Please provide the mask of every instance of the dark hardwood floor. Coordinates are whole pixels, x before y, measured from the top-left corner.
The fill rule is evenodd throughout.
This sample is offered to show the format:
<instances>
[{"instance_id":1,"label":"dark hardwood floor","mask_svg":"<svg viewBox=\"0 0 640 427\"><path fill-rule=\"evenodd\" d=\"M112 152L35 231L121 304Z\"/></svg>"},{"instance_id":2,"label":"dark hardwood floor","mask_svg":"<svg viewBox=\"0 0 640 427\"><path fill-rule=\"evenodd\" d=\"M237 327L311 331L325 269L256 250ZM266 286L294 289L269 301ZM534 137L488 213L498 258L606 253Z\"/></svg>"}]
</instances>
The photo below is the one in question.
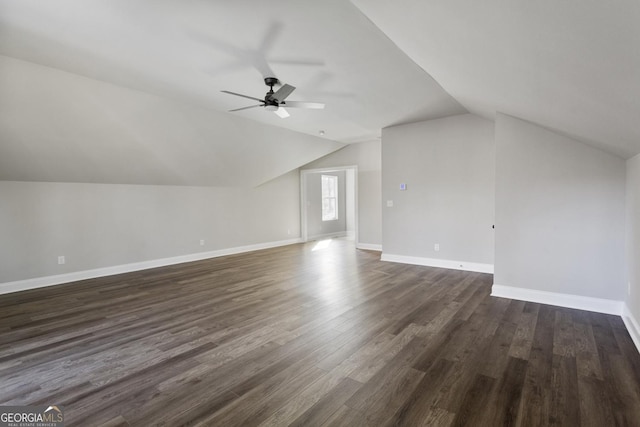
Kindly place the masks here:
<instances>
[{"instance_id":1,"label":"dark hardwood floor","mask_svg":"<svg viewBox=\"0 0 640 427\"><path fill-rule=\"evenodd\" d=\"M314 250L315 242L132 273L0 296L0 405L64 404L67 425L183 425L410 426L540 426L640 426L640 356L619 317L490 297L491 275L381 262L377 253L355 250L347 240L333 240L328 248Z\"/></svg>"}]
</instances>

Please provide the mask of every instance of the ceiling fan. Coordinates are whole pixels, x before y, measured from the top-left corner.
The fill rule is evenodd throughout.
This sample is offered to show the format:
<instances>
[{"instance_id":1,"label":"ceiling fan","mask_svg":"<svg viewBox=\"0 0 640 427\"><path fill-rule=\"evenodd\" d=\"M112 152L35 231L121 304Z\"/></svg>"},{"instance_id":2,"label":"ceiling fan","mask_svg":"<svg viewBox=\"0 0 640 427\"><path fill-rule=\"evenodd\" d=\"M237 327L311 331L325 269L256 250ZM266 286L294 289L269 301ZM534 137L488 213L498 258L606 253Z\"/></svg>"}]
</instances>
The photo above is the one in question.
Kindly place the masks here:
<instances>
[{"instance_id":1,"label":"ceiling fan","mask_svg":"<svg viewBox=\"0 0 640 427\"><path fill-rule=\"evenodd\" d=\"M230 112L239 111L252 108L263 107L267 110L272 111L281 118L285 118L291 116L284 107L302 108L309 109L324 109L325 104L312 102L284 101L296 88L288 84L284 84L274 93L273 86L281 83L274 77L266 77L264 80L265 84L270 88L263 99L224 90L221 92L254 100L260 102L260 104L229 110Z\"/></svg>"}]
</instances>

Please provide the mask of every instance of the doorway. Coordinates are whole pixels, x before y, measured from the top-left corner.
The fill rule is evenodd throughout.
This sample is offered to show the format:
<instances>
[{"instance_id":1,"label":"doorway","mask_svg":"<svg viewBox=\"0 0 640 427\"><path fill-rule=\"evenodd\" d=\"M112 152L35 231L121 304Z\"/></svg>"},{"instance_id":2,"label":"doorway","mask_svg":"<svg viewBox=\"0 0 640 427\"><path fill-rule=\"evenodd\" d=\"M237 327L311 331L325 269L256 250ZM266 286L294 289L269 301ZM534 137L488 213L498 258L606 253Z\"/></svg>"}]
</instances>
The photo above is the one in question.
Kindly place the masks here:
<instances>
[{"instance_id":1,"label":"doorway","mask_svg":"<svg viewBox=\"0 0 640 427\"><path fill-rule=\"evenodd\" d=\"M346 237L357 242L358 236L357 176L357 166L346 166L342 167L301 170L300 182L301 190L301 236L303 241L316 240L338 237Z\"/></svg>"}]
</instances>

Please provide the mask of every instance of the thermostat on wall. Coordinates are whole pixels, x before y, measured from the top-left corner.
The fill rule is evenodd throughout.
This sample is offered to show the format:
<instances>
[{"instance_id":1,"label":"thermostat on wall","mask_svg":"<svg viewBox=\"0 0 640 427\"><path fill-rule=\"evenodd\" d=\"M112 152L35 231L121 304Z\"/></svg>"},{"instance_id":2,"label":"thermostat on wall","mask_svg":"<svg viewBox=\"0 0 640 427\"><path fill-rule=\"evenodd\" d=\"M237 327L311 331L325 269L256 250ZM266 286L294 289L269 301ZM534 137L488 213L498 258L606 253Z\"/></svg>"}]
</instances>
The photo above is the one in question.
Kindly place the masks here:
<instances>
[{"instance_id":1,"label":"thermostat on wall","mask_svg":"<svg viewBox=\"0 0 640 427\"><path fill-rule=\"evenodd\" d=\"M407 188L406 183L401 183L400 185L400 189L401 191L405 191Z\"/></svg>"}]
</instances>

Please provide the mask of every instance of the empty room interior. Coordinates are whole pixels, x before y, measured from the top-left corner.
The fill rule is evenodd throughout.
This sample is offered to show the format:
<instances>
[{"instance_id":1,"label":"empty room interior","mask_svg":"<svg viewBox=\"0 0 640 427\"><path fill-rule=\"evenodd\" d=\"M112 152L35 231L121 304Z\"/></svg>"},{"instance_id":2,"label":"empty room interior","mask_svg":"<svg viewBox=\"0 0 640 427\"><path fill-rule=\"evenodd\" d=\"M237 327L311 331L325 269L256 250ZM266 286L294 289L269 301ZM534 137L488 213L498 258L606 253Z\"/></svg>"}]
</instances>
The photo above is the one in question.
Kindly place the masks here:
<instances>
[{"instance_id":1,"label":"empty room interior","mask_svg":"<svg viewBox=\"0 0 640 427\"><path fill-rule=\"evenodd\" d=\"M348 0L304 1L0 0L0 413L53 412L68 426L210 425L215 426L640 426L640 3L632 1L419 1Z\"/></svg>"}]
</instances>

